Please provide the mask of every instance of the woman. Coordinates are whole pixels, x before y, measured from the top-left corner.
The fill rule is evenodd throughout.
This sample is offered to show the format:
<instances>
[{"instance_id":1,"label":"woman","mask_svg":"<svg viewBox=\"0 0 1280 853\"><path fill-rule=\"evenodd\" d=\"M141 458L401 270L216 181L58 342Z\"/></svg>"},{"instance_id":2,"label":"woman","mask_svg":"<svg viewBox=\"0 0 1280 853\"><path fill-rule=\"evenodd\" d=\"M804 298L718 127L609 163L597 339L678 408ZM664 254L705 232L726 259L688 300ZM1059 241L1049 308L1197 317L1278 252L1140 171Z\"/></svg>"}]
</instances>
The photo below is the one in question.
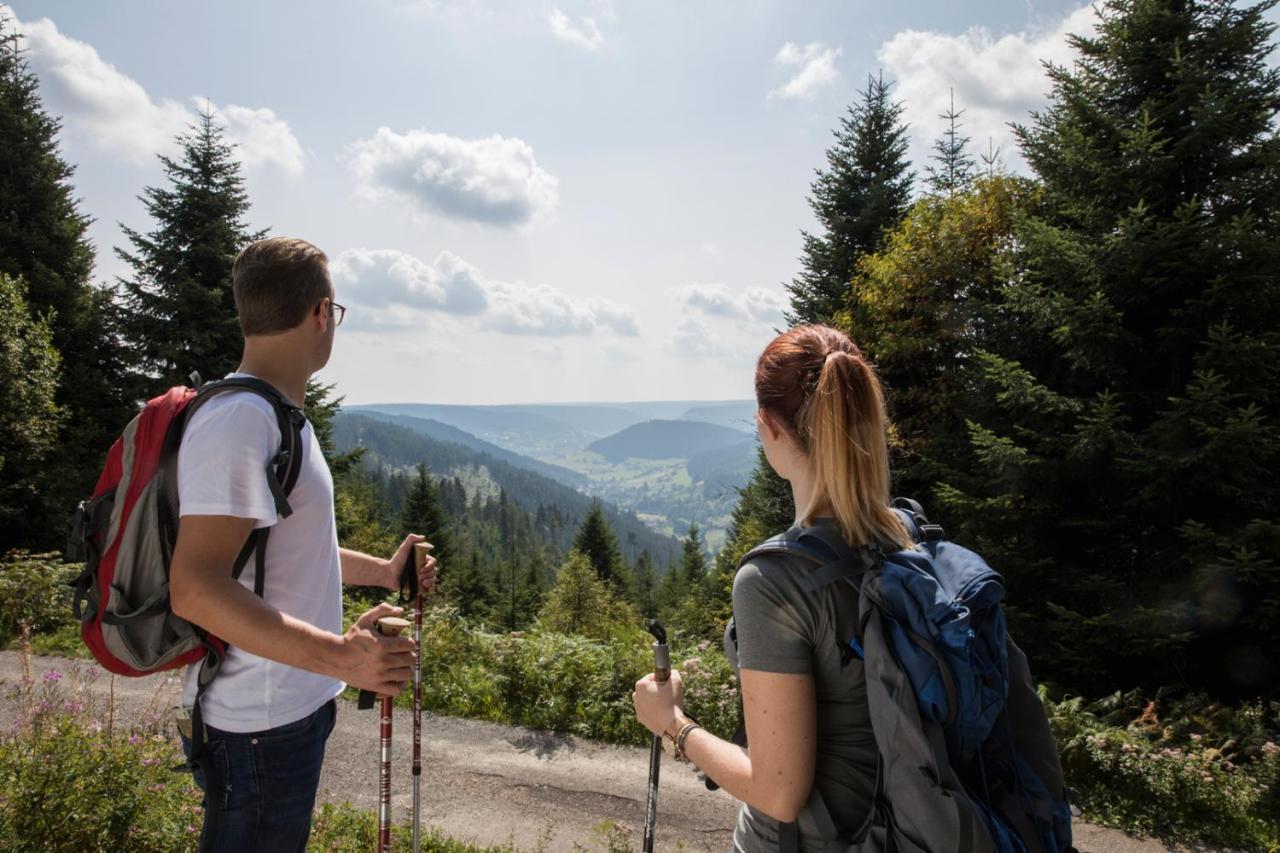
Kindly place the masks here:
<instances>
[{"instance_id":1,"label":"woman","mask_svg":"<svg viewBox=\"0 0 1280 853\"><path fill-rule=\"evenodd\" d=\"M634 698L638 718L650 731L677 739L689 760L743 804L734 834L735 851L778 850L782 831L802 850L821 851L832 834L852 839L868 816L874 794L877 760L861 660L840 653L856 627L857 592L851 584L836 583L812 593L802 582L813 566L795 558L767 555L742 566L732 589L737 644L726 635L725 650L739 675L750 753L701 729L684 714L680 675L674 671L668 684L657 684L650 675L637 683ZM823 326L800 326L776 338L760 356L755 377L759 435L770 466L792 486L797 526L832 525L853 547L874 541L891 550L910 547L911 538L890 507L885 411L879 380L856 346L842 332Z\"/></svg>"}]
</instances>

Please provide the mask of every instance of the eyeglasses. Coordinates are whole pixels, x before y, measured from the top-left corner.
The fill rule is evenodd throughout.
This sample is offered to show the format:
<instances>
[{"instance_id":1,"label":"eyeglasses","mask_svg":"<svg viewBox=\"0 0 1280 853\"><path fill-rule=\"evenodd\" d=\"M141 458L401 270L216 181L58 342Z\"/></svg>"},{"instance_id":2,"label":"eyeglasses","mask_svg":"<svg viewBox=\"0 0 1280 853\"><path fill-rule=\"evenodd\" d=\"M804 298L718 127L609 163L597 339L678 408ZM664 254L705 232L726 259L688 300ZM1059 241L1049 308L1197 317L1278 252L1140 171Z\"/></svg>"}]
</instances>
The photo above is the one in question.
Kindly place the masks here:
<instances>
[{"instance_id":1,"label":"eyeglasses","mask_svg":"<svg viewBox=\"0 0 1280 853\"><path fill-rule=\"evenodd\" d=\"M345 306L338 304L330 299L329 304L328 315L335 318L335 327L341 325L345 317L346 310Z\"/></svg>"}]
</instances>

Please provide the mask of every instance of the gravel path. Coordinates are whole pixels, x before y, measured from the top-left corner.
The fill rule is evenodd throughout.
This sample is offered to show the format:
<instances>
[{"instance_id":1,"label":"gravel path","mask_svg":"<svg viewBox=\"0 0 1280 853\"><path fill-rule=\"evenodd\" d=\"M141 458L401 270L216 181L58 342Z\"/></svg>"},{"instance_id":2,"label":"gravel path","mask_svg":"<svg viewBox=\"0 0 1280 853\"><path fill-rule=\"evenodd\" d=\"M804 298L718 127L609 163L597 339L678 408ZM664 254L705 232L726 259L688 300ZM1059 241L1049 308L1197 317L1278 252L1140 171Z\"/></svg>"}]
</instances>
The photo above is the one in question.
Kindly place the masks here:
<instances>
[{"instance_id":1,"label":"gravel path","mask_svg":"<svg viewBox=\"0 0 1280 853\"><path fill-rule=\"evenodd\" d=\"M517 727L423 714L423 821L455 837L488 844L509 843L530 849L545 840L547 851L572 850L575 844L602 849L600 826L610 820L632 831L633 848L639 850L647 785L648 749L609 745ZM737 802L722 792L708 792L688 768L667 758L663 764L658 823L658 850L728 851ZM353 703L341 701L335 730L328 744L320 794L322 801L346 801L368 810L376 810L378 777L378 728L374 712L359 712ZM178 700L177 678L156 676L142 679L114 678L116 719L128 719L151 710L167 709ZM1082 851L1098 853L1156 853L1183 849L1076 822L1074 843ZM397 818L408 818L411 806L411 716L396 709L393 803ZM6 688L20 680L20 660L14 651L0 654L0 725L7 725L14 711ZM47 669L73 670L88 663L36 656L31 665L36 679ZM104 697L111 689L112 679L103 676L91 689Z\"/></svg>"}]
</instances>

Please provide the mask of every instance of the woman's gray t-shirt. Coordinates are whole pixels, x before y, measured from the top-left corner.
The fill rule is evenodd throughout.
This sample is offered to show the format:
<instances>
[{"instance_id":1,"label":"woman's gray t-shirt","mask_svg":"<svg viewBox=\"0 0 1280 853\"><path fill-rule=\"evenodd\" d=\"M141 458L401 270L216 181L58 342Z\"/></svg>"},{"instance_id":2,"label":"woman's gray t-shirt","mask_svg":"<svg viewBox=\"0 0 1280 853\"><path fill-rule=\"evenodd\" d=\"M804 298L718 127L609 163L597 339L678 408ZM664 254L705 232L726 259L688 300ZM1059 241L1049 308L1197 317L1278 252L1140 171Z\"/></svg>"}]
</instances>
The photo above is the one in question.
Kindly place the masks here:
<instances>
[{"instance_id":1,"label":"woman's gray t-shirt","mask_svg":"<svg viewBox=\"0 0 1280 853\"><path fill-rule=\"evenodd\" d=\"M863 825L874 798L877 753L869 713L863 664L859 658L842 654L841 649L856 632L858 592L850 582L836 582L815 592L807 589L806 578L816 567L802 558L766 554L743 565L733 581L733 608L737 647L726 631L725 650L733 667L763 672L812 675L815 681L817 708L816 788L841 836L850 837ZM735 832L734 849L749 852L777 849L778 821L743 803ZM806 837L806 820L799 820L800 850L822 850L824 838Z\"/></svg>"}]
</instances>

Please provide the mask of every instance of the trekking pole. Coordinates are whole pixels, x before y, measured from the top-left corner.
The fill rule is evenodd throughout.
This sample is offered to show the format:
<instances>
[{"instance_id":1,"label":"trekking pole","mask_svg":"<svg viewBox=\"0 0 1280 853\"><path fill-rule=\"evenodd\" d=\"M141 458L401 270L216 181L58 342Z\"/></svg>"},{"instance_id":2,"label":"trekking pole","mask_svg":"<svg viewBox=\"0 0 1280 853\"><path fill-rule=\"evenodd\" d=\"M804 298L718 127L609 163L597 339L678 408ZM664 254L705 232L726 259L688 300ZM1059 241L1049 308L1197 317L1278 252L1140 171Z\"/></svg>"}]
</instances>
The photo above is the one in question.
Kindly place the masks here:
<instances>
[{"instance_id":1,"label":"trekking pole","mask_svg":"<svg viewBox=\"0 0 1280 853\"><path fill-rule=\"evenodd\" d=\"M662 735L654 735L652 739L650 760L649 783L643 840L643 853L654 853L654 830L656 822L656 809L662 748ZM669 680L671 672L669 653L665 628L656 620L650 619L646 627L656 640L653 644L655 681L663 684Z\"/></svg>"},{"instance_id":2,"label":"trekking pole","mask_svg":"<svg viewBox=\"0 0 1280 853\"><path fill-rule=\"evenodd\" d=\"M380 780L379 833L379 853L391 853L391 759L393 706L394 696L381 696L380 721L381 757ZM381 635L393 637L397 636L411 624L403 618L387 616L378 620L376 628Z\"/></svg>"},{"instance_id":3,"label":"trekking pole","mask_svg":"<svg viewBox=\"0 0 1280 853\"><path fill-rule=\"evenodd\" d=\"M412 841L414 853L419 853L420 845L421 801L420 795L421 773L421 667L420 653L422 636L422 596L420 583L414 583L415 594L414 613L415 656L413 699L413 753L412 764L413 786L413 814ZM428 543L416 543L413 548L415 572L420 572L433 547Z\"/></svg>"}]
</instances>

